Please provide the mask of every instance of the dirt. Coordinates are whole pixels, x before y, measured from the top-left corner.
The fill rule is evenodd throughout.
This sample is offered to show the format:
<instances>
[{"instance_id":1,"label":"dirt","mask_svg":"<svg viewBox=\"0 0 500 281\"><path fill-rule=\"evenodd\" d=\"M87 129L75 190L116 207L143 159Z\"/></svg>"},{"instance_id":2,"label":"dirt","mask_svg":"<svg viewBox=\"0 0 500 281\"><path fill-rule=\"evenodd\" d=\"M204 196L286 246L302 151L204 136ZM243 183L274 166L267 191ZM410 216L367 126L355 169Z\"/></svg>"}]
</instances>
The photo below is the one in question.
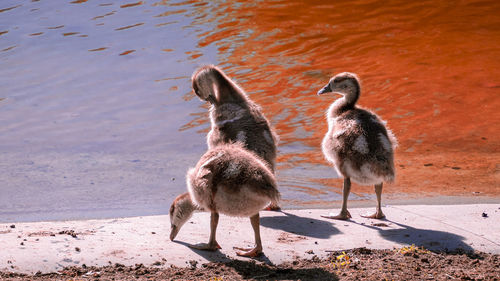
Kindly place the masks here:
<instances>
[{"instance_id":1,"label":"dirt","mask_svg":"<svg viewBox=\"0 0 500 281\"><path fill-rule=\"evenodd\" d=\"M410 246L399 249L385 250L373 250L365 248L332 252L326 259L320 259L315 255L309 259L297 259L292 262L277 265L267 264L260 259L244 261L238 260L232 260L226 263L213 262L202 264L195 262L189 263L189 267L166 266L166 260L155 262L151 267L140 264L133 266L125 266L121 264L112 264L102 267L94 267L82 265L81 267L69 267L57 272L44 274L40 273L32 275L4 272L0 272L0 279L5 280L154 280L209 280L213 281L234 280L500 280L500 256L480 252L468 253L463 252L445 253L432 252L416 247Z\"/></svg>"},{"instance_id":2,"label":"dirt","mask_svg":"<svg viewBox=\"0 0 500 281\"><path fill-rule=\"evenodd\" d=\"M282 232L278 238L278 243L287 243L287 244L296 242L302 240L306 240L307 238L303 236L293 234L286 232Z\"/></svg>"}]
</instances>

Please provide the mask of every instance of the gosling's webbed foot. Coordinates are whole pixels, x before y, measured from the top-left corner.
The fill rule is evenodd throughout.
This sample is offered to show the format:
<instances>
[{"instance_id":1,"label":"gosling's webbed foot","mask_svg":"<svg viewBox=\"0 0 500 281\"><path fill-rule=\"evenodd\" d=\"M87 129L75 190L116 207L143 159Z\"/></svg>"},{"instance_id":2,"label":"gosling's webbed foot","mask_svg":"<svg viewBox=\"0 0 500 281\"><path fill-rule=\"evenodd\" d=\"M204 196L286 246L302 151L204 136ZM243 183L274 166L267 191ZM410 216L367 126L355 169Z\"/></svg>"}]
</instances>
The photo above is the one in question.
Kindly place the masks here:
<instances>
[{"instance_id":1,"label":"gosling's webbed foot","mask_svg":"<svg viewBox=\"0 0 500 281\"><path fill-rule=\"evenodd\" d=\"M262 249L258 247L252 248L247 248L233 247L233 249L237 250L241 250L236 252L236 253L238 256L251 257L256 257L262 254Z\"/></svg>"},{"instance_id":2,"label":"gosling's webbed foot","mask_svg":"<svg viewBox=\"0 0 500 281\"><path fill-rule=\"evenodd\" d=\"M383 211L377 211L377 212L371 215L361 215L361 217L375 219L381 219L385 218L385 215L381 212Z\"/></svg>"},{"instance_id":3,"label":"gosling's webbed foot","mask_svg":"<svg viewBox=\"0 0 500 281\"><path fill-rule=\"evenodd\" d=\"M325 218L341 220L347 220L351 218L353 218L352 217L349 211L347 209L345 212L341 211L338 215L321 215L321 217Z\"/></svg>"},{"instance_id":4,"label":"gosling's webbed foot","mask_svg":"<svg viewBox=\"0 0 500 281\"><path fill-rule=\"evenodd\" d=\"M212 243L205 244L207 243L201 243L194 245L189 245L190 248L201 250L211 251L215 251L222 248L221 247L216 241L215 243L210 244Z\"/></svg>"}]
</instances>

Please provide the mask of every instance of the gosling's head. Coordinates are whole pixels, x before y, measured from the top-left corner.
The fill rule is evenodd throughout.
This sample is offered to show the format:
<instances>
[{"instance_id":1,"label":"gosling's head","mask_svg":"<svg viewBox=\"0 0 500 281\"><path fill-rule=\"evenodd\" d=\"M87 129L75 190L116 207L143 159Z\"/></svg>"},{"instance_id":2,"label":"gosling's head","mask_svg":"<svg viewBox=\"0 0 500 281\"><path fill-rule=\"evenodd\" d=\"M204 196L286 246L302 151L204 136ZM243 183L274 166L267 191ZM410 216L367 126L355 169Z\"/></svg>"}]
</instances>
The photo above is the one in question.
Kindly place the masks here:
<instances>
[{"instance_id":1,"label":"gosling's head","mask_svg":"<svg viewBox=\"0 0 500 281\"><path fill-rule=\"evenodd\" d=\"M193 73L192 78L192 87L196 95L202 100L210 102L213 105L217 99L217 93L219 85L219 81L222 77L220 69L213 65L207 65L199 68Z\"/></svg>"},{"instance_id":2,"label":"gosling's head","mask_svg":"<svg viewBox=\"0 0 500 281\"><path fill-rule=\"evenodd\" d=\"M327 85L317 92L318 95L323 95L321 94L332 92L340 94L346 96L346 95L359 94L360 86L359 79L356 74L347 72L343 72L338 74L331 78Z\"/></svg>"},{"instance_id":3,"label":"gosling's head","mask_svg":"<svg viewBox=\"0 0 500 281\"><path fill-rule=\"evenodd\" d=\"M192 87L196 95L202 100L207 101L214 105L219 105L225 103L247 103L247 97L244 91L218 67L213 65L199 67L193 74L192 79Z\"/></svg>"},{"instance_id":4,"label":"gosling's head","mask_svg":"<svg viewBox=\"0 0 500 281\"><path fill-rule=\"evenodd\" d=\"M172 204L170 210L170 217L171 227L170 240L173 241L182 226L189 220L196 208L191 199L189 193L186 192L176 197L176 198Z\"/></svg>"}]
</instances>

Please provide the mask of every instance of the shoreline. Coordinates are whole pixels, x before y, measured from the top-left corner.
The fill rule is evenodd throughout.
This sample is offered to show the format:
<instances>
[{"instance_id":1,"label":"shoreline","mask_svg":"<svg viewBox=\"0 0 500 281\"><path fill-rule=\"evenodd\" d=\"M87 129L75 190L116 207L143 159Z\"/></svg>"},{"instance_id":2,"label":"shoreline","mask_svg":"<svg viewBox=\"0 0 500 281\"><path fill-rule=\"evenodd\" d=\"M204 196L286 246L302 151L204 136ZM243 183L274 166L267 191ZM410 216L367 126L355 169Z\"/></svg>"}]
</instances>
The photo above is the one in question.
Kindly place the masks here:
<instances>
[{"instance_id":1,"label":"shoreline","mask_svg":"<svg viewBox=\"0 0 500 281\"><path fill-rule=\"evenodd\" d=\"M166 266L189 267L191 260L201 264L209 262L222 262L230 260L250 260L237 257L231 247L253 245L253 234L248 218L237 218L221 216L217 233L221 251L207 252L190 249L187 245L207 242L209 231L209 213L196 213L181 230L173 243L167 238L171 227L167 215L113 219L24 223L0 223L0 271L9 271L21 273L54 272L69 266L103 266L118 263L126 266L138 264L151 265L160 262ZM265 254L257 259L276 264L293 261L298 258L311 258L311 251L319 258L324 258L332 251L364 247L372 249L393 249L414 244L433 251L452 251L458 249L496 254L500 254L500 231L500 204L472 204L466 205L416 205L386 206L383 210L387 217L384 221L361 218L360 214L373 212L373 208L349 208L353 217L350 221L340 221L321 218L320 215L329 213L322 209L288 210L281 212L261 211L261 232Z\"/></svg>"},{"instance_id":2,"label":"shoreline","mask_svg":"<svg viewBox=\"0 0 500 281\"><path fill-rule=\"evenodd\" d=\"M36 211L24 212L13 212L9 214L5 214L0 213L0 224L15 223L26 223L49 222L99 220L103 220L127 218L155 216L160 216L168 214L169 202L162 210L157 209L150 211L143 208L142 212L135 209L125 210L108 209L110 210L83 210L84 215L78 215L72 214L68 215L69 211L63 210L41 215ZM494 195L483 195L481 194L468 196L460 195L451 196L431 194L402 194L389 193L382 195L382 207L393 206L418 205L458 205L481 204L496 204L500 202L499 197ZM285 200L283 210L307 210L311 209L320 210L334 210L340 208L342 200L324 201L313 201L306 203L300 202L294 204L294 199ZM375 208L375 193L364 196L373 196L373 198L359 199L349 199L348 204L348 208Z\"/></svg>"}]
</instances>

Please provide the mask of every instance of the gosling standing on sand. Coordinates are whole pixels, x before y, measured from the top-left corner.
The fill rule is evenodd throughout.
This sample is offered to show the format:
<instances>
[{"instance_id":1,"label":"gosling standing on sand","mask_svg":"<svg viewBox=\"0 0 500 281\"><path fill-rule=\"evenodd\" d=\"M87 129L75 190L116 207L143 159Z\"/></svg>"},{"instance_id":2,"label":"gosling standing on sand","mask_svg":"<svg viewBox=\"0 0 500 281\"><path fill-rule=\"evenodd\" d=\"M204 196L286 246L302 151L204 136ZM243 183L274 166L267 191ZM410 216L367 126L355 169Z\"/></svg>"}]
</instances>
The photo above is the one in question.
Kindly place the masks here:
<instances>
[{"instance_id":1,"label":"gosling standing on sand","mask_svg":"<svg viewBox=\"0 0 500 281\"><path fill-rule=\"evenodd\" d=\"M187 174L188 193L181 194L174 201L170 209L171 232L170 239L174 239L183 225L191 216L195 210L205 210L211 212L210 231L210 236L208 244L195 245L190 247L205 250L216 250L221 248L216 240L216 230L220 213L232 216L249 217L253 228L256 244L254 248L238 248L237 254L242 256L255 257L262 253L262 246L260 232L259 211L271 202L277 202L280 196L273 173L261 159L253 153L243 148L241 143L223 144L211 149L204 154L195 167L190 169Z\"/></svg>"},{"instance_id":2,"label":"gosling standing on sand","mask_svg":"<svg viewBox=\"0 0 500 281\"><path fill-rule=\"evenodd\" d=\"M368 110L357 107L356 103L360 96L361 89L358 77L353 73L343 72L330 79L329 83L316 94L320 95L330 92L341 94L342 98L336 100L329 108L327 112L328 131L322 142L322 150L327 160L333 164L337 172L344 177L342 208L339 215L322 216L328 218L345 220L352 217L347 209L347 201L351 185L351 179L355 182L362 185L374 185L377 198L377 206L375 214L364 217L381 219L385 217L381 208L381 197L383 182L393 182L395 177L394 160L394 150L397 145L397 140L391 131L387 129L384 122L375 114Z\"/></svg>"}]
</instances>

